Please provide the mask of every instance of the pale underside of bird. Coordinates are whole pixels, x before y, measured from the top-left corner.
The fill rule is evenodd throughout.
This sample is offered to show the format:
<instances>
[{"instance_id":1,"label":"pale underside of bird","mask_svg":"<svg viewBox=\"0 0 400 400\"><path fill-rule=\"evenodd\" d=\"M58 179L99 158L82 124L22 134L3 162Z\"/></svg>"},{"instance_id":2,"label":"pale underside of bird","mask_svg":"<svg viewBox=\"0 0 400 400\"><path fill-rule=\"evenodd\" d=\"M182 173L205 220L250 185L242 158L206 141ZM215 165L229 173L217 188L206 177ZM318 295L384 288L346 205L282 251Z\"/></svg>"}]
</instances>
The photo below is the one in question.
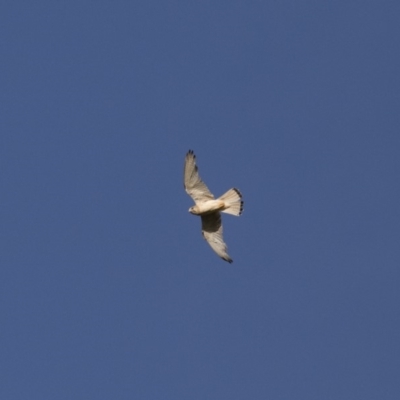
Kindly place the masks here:
<instances>
[{"instance_id":1,"label":"pale underside of bird","mask_svg":"<svg viewBox=\"0 0 400 400\"><path fill-rule=\"evenodd\" d=\"M201 179L198 172L198 168L196 164L196 158L192 150L189 150L185 157L184 178L184 186L187 193L191 196L195 203L189 210L190 213L201 217L202 229L202 233L204 238L215 252L224 260L230 263L234 262L227 253L227 246L223 239L223 231L221 217L221 212L237 216L241 215L243 210L243 205L242 196L239 190L235 188L230 189L220 197L216 199Z\"/></svg>"}]
</instances>

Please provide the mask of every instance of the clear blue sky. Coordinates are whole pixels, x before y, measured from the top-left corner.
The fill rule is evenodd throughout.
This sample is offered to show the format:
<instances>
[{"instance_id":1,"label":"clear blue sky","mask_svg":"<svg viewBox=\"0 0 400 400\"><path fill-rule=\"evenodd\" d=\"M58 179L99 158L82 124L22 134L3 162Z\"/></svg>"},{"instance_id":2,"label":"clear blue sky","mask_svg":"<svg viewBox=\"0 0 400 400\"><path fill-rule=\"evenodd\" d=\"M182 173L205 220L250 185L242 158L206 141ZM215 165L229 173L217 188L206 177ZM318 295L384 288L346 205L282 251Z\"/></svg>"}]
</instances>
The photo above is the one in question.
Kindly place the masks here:
<instances>
[{"instance_id":1,"label":"clear blue sky","mask_svg":"<svg viewBox=\"0 0 400 400\"><path fill-rule=\"evenodd\" d=\"M3 1L0 7L0 180L0 398L5 400L246 399L309 400L400 399L400 94L400 3L396 1L47 1L16 1ZM201 175L213 193L219 195L235 185L244 194L245 210L240 218L224 215L225 236L234 264L221 261L202 239L199 219L187 213L192 202L183 189L183 161L188 148L196 152Z\"/></svg>"}]
</instances>

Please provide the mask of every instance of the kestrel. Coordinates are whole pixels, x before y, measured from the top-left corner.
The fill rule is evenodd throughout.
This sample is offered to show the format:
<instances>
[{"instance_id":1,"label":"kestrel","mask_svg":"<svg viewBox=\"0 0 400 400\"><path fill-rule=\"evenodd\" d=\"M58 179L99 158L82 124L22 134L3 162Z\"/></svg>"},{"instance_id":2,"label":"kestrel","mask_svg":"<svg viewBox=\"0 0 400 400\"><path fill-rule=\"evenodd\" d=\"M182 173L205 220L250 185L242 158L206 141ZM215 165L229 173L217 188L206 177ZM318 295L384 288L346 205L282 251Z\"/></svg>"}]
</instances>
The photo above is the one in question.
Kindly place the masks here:
<instances>
[{"instance_id":1,"label":"kestrel","mask_svg":"<svg viewBox=\"0 0 400 400\"><path fill-rule=\"evenodd\" d=\"M238 216L242 215L243 207L242 195L239 190L235 188L229 190L216 200L213 195L201 179L198 172L198 168L196 164L196 158L192 150L189 150L185 157L184 178L184 186L187 193L190 195L196 204L188 209L190 213L201 217L202 227L202 233L204 238L215 252L224 260L230 263L234 262L227 253L227 246L223 239L223 231L220 212Z\"/></svg>"}]
</instances>

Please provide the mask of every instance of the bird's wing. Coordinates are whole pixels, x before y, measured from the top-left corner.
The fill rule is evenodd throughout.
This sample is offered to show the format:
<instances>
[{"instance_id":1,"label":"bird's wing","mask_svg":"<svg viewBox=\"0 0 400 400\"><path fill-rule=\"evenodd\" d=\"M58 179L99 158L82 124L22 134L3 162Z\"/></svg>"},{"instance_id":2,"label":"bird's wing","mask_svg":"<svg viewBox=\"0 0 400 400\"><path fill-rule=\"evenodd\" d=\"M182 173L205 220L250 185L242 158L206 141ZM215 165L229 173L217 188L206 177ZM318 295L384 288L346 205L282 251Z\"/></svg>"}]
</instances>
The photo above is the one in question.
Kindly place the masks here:
<instances>
[{"instance_id":1,"label":"bird's wing","mask_svg":"<svg viewBox=\"0 0 400 400\"><path fill-rule=\"evenodd\" d=\"M202 224L202 232L203 236L208 243L211 247L221 258L230 263L234 262L229 256L227 252L227 246L223 239L223 230L221 220L221 216L219 212L214 212L214 213L203 215L201 216Z\"/></svg>"},{"instance_id":2,"label":"bird's wing","mask_svg":"<svg viewBox=\"0 0 400 400\"><path fill-rule=\"evenodd\" d=\"M214 197L205 184L201 179L198 172L198 168L196 164L196 158L192 150L189 150L187 154L186 153L184 172L184 186L186 191L193 199L196 203L211 199L214 199Z\"/></svg>"}]
</instances>

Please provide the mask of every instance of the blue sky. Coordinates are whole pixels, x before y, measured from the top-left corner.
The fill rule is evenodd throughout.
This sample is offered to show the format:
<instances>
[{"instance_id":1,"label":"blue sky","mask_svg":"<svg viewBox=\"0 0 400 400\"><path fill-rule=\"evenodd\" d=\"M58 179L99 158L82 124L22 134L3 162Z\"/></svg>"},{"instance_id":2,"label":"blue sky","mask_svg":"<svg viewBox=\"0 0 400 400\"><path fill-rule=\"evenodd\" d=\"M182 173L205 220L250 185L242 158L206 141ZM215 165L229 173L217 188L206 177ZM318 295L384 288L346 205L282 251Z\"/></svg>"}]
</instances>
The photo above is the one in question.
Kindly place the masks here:
<instances>
[{"instance_id":1,"label":"blue sky","mask_svg":"<svg viewBox=\"0 0 400 400\"><path fill-rule=\"evenodd\" d=\"M80 399L305 399L400 399L400 267L400 160L400 99L399 2L390 1L117 1L4 1L0 7L1 90L0 147L0 318L0 398L9 400ZM192 202L183 189L183 161L188 148L195 150L201 175L215 196L234 186L242 191L246 205L242 217L223 216L225 236L234 263L230 265L217 257L202 238L199 219L187 213Z\"/></svg>"}]
</instances>

